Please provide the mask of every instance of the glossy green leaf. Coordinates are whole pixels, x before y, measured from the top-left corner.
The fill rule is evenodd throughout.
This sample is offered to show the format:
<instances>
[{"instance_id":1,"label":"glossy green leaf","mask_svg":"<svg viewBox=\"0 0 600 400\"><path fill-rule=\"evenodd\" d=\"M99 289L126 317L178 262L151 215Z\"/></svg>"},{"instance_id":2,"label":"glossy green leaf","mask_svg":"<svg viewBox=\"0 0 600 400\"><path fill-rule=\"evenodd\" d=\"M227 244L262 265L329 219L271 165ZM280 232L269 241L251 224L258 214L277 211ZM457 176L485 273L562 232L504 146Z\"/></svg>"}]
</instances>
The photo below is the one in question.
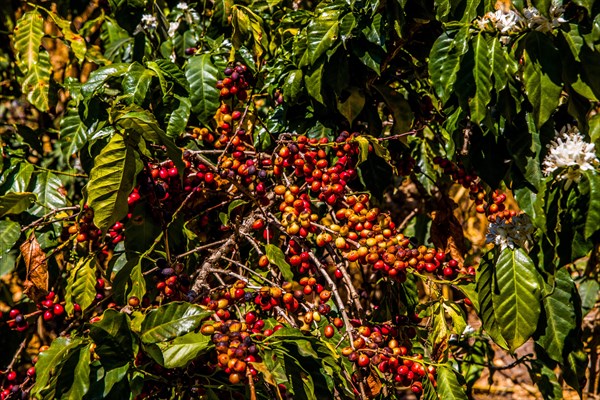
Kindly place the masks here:
<instances>
[{"instance_id":1,"label":"glossy green leaf","mask_svg":"<svg viewBox=\"0 0 600 400\"><path fill-rule=\"evenodd\" d=\"M63 38L69 45L75 56L81 64L85 59L87 48L85 39L79 34L74 32L71 28L71 22L67 20L61 18L56 14L51 12L49 14L52 19L62 32Z\"/></svg>"},{"instance_id":2,"label":"glossy green leaf","mask_svg":"<svg viewBox=\"0 0 600 400\"><path fill-rule=\"evenodd\" d=\"M150 354L158 363L166 368L183 368L190 362L199 356L206 353L213 348L210 337L199 332L191 332L167 342L162 342L151 345L157 349L150 350Z\"/></svg>"},{"instance_id":3,"label":"glossy green leaf","mask_svg":"<svg viewBox=\"0 0 600 400\"><path fill-rule=\"evenodd\" d=\"M499 326L500 331L512 351L524 344L534 332L541 312L539 275L531 259L524 250L519 248L515 249L505 248L500 254L496 263L496 283L498 290L492 292L492 301L494 309L495 318Z\"/></svg>"},{"instance_id":4,"label":"glossy green leaf","mask_svg":"<svg viewBox=\"0 0 600 400\"><path fill-rule=\"evenodd\" d=\"M56 384L62 368L67 360L72 356L78 354L78 350L82 347L86 345L83 338L77 337L72 338L68 337L59 337L52 342L49 349L41 353L36 364L36 376L35 383L31 391L32 398L43 399L53 399L56 389Z\"/></svg>"},{"instance_id":5,"label":"glossy green leaf","mask_svg":"<svg viewBox=\"0 0 600 400\"><path fill-rule=\"evenodd\" d=\"M337 108L340 113L344 116L351 126L356 118L360 113L365 105L365 96L360 89L353 87L348 89L350 93L349 96L342 101L338 98L337 104Z\"/></svg>"},{"instance_id":6,"label":"glossy green leaf","mask_svg":"<svg viewBox=\"0 0 600 400\"><path fill-rule=\"evenodd\" d=\"M568 385L577 391L581 395L584 388L582 384L585 380L588 361L588 357L586 353L581 347L572 351L567 354L563 363L563 376Z\"/></svg>"},{"instance_id":7,"label":"glossy green leaf","mask_svg":"<svg viewBox=\"0 0 600 400\"><path fill-rule=\"evenodd\" d=\"M35 207L32 208L31 213L40 216L59 208L65 207L67 204L67 199L61 192L65 189L59 176L49 171L40 171L36 172L32 191L38 195Z\"/></svg>"},{"instance_id":8,"label":"glossy green leaf","mask_svg":"<svg viewBox=\"0 0 600 400\"><path fill-rule=\"evenodd\" d=\"M36 199L36 195L32 193L26 192L13 192L0 196L0 217L10 214L19 214L25 211L30 208L30 207Z\"/></svg>"},{"instance_id":9,"label":"glossy green leaf","mask_svg":"<svg viewBox=\"0 0 600 400\"><path fill-rule=\"evenodd\" d=\"M492 253L487 253L482 259L476 275L476 283L479 307L479 314L484 328L497 345L507 350L508 345L502 335L500 329L494 310L494 305L492 301L493 292L497 290L496 282L492 260Z\"/></svg>"},{"instance_id":10,"label":"glossy green leaf","mask_svg":"<svg viewBox=\"0 0 600 400\"><path fill-rule=\"evenodd\" d=\"M60 125L60 145L61 151L65 159L69 160L76 155L87 142L92 132L85 124L82 120L77 110L78 109L69 109L65 115L61 120Z\"/></svg>"},{"instance_id":11,"label":"glossy green leaf","mask_svg":"<svg viewBox=\"0 0 600 400\"><path fill-rule=\"evenodd\" d=\"M472 42L474 52L475 66L473 73L476 88L475 95L470 102L471 119L476 123L481 123L485 118L487 114L487 107L491 99L492 87L491 73L492 75L492 67L489 60L493 60L493 56L490 50L487 42L484 33L480 32Z\"/></svg>"},{"instance_id":12,"label":"glossy green leaf","mask_svg":"<svg viewBox=\"0 0 600 400\"><path fill-rule=\"evenodd\" d=\"M460 381L456 371L449 364L440 366L437 370L437 391L441 399L448 400L465 400L468 398L462 383Z\"/></svg>"},{"instance_id":13,"label":"glossy green leaf","mask_svg":"<svg viewBox=\"0 0 600 400\"><path fill-rule=\"evenodd\" d=\"M444 309L439 302L433 307L431 319L432 321L432 328L430 332L429 340L432 346L432 351L431 358L435 361L439 361L445 359L447 355L448 345L448 338L450 334L446 321L446 318Z\"/></svg>"},{"instance_id":14,"label":"glossy green leaf","mask_svg":"<svg viewBox=\"0 0 600 400\"><path fill-rule=\"evenodd\" d=\"M317 67L312 69L310 73L304 76L304 79L307 91L310 96L321 104L325 103L321 92L323 71L324 62L320 61L317 65Z\"/></svg>"},{"instance_id":15,"label":"glossy green leaf","mask_svg":"<svg viewBox=\"0 0 600 400\"><path fill-rule=\"evenodd\" d=\"M229 18L231 14L231 9L233 5L233 0L216 0L214 4L213 13L211 20L211 24L214 20L220 26L225 27L229 25Z\"/></svg>"},{"instance_id":16,"label":"glossy green leaf","mask_svg":"<svg viewBox=\"0 0 600 400\"><path fill-rule=\"evenodd\" d=\"M302 92L303 86L303 75L302 70L298 69L290 72L287 76L284 83L282 88L285 102L291 103L295 103Z\"/></svg>"},{"instance_id":17,"label":"glossy green leaf","mask_svg":"<svg viewBox=\"0 0 600 400\"><path fill-rule=\"evenodd\" d=\"M107 369L119 368L130 363L137 354L139 347L131 331L130 322L130 318L127 314L111 309L107 309L103 314L101 320L90 325L90 336L96 345L95 351L102 360L103 366Z\"/></svg>"},{"instance_id":18,"label":"glossy green leaf","mask_svg":"<svg viewBox=\"0 0 600 400\"><path fill-rule=\"evenodd\" d=\"M73 312L73 303L79 304L82 310L86 310L91 305L95 299L96 293L96 266L97 260L93 257L86 258L81 258L69 273L68 283L66 296L67 300L66 307L67 312L71 315Z\"/></svg>"},{"instance_id":19,"label":"glossy green leaf","mask_svg":"<svg viewBox=\"0 0 600 400\"><path fill-rule=\"evenodd\" d=\"M51 74L51 67L49 53L45 51L40 51L38 55L38 59L28 70L22 82L22 91L27 94L27 100L39 110L42 111L48 111L50 106L49 101L50 80Z\"/></svg>"},{"instance_id":20,"label":"glossy green leaf","mask_svg":"<svg viewBox=\"0 0 600 400\"><path fill-rule=\"evenodd\" d=\"M575 285L566 269L563 268L557 271L554 282L554 286L547 285L542 301L544 310L544 321L540 320L543 330L537 341L551 358L558 362L562 362L565 344L573 340L577 340L576 333L578 323L577 313L580 311L575 308L580 306L575 301L577 294Z\"/></svg>"},{"instance_id":21,"label":"glossy green leaf","mask_svg":"<svg viewBox=\"0 0 600 400\"><path fill-rule=\"evenodd\" d=\"M24 13L22 17L17 21L17 24L13 32L13 44L17 54L17 62L23 73L29 71L38 61L39 48L44 34L43 29L43 18L36 8L34 10Z\"/></svg>"},{"instance_id":22,"label":"glossy green leaf","mask_svg":"<svg viewBox=\"0 0 600 400\"><path fill-rule=\"evenodd\" d=\"M140 338L144 343L153 343L164 342L186 334L197 328L203 320L212 314L212 313L199 306L188 303L180 302L174 302L162 306L149 312L142 323Z\"/></svg>"},{"instance_id":23,"label":"glossy green leaf","mask_svg":"<svg viewBox=\"0 0 600 400\"><path fill-rule=\"evenodd\" d=\"M11 250L17 242L21 234L21 228L19 223L6 219L0 221L0 232L3 232L0 236L0 277L10 272L14 269L15 260L10 253Z\"/></svg>"},{"instance_id":24,"label":"glossy green leaf","mask_svg":"<svg viewBox=\"0 0 600 400\"><path fill-rule=\"evenodd\" d=\"M585 219L584 237L587 241L600 227L600 176L595 173L595 171L584 171L584 178L589 186L589 195L587 211Z\"/></svg>"},{"instance_id":25,"label":"glossy green leaf","mask_svg":"<svg viewBox=\"0 0 600 400\"><path fill-rule=\"evenodd\" d=\"M329 10L322 13L316 18L310 20L307 29L307 47L310 63L315 64L318 58L330 49L338 39L339 25L339 10Z\"/></svg>"},{"instance_id":26,"label":"glossy green leaf","mask_svg":"<svg viewBox=\"0 0 600 400\"><path fill-rule=\"evenodd\" d=\"M559 99L562 89L562 82L560 66L561 62L560 54L546 35L538 32L529 32L525 39L525 51L523 55L524 64L523 75L523 81L528 99L531 103L533 107L533 115L536 127L541 127L550 117L558 105Z\"/></svg>"},{"instance_id":27,"label":"glossy green leaf","mask_svg":"<svg viewBox=\"0 0 600 400\"><path fill-rule=\"evenodd\" d=\"M558 378L553 370L543 363L537 360L532 360L531 365L528 369L533 382L537 385L544 399L551 400L559 400L563 398L562 385L558 382Z\"/></svg>"},{"instance_id":28,"label":"glossy green leaf","mask_svg":"<svg viewBox=\"0 0 600 400\"><path fill-rule=\"evenodd\" d=\"M160 71L164 73L171 80L176 83L188 93L190 89L190 85L183 71L174 63L167 59L158 59L154 62L160 69Z\"/></svg>"},{"instance_id":29,"label":"glossy green leaf","mask_svg":"<svg viewBox=\"0 0 600 400\"><path fill-rule=\"evenodd\" d=\"M127 104L133 103L141 106L144 102L152 81L152 79L156 74L152 71L145 68L138 63L132 63L129 68L122 81L123 92L126 97Z\"/></svg>"},{"instance_id":30,"label":"glossy green leaf","mask_svg":"<svg viewBox=\"0 0 600 400\"><path fill-rule=\"evenodd\" d=\"M88 194L88 204L94 211L94 224L104 232L116 222L125 217L128 211L127 199L133 188L135 182L136 166L139 156L132 146L128 144L122 134L115 134L94 161L94 166L90 173L90 178L86 190Z\"/></svg>"},{"instance_id":31,"label":"glossy green leaf","mask_svg":"<svg viewBox=\"0 0 600 400\"><path fill-rule=\"evenodd\" d=\"M175 98L177 102L177 106L171 113L168 119L168 123L166 131L167 136L171 138L176 138L183 133L184 133L190 116L191 110L191 103L189 98L181 96L175 95Z\"/></svg>"},{"instance_id":32,"label":"glossy green leaf","mask_svg":"<svg viewBox=\"0 0 600 400\"><path fill-rule=\"evenodd\" d=\"M508 82L508 64L507 60L510 56L506 54L506 51L496 36L492 36L488 37L489 60L490 70L494 80L494 87L497 93L505 88Z\"/></svg>"},{"instance_id":33,"label":"glossy green leaf","mask_svg":"<svg viewBox=\"0 0 600 400\"><path fill-rule=\"evenodd\" d=\"M159 125L155 117L150 111L142 109L134 105L121 110L116 114L115 123L128 132L135 143L138 137L141 137L148 141L165 146L167 155L174 163L181 174L185 168L182 158L182 152L180 148L176 146L173 140L168 137L164 131ZM132 135L133 132L137 135Z\"/></svg>"},{"instance_id":34,"label":"glossy green leaf","mask_svg":"<svg viewBox=\"0 0 600 400\"><path fill-rule=\"evenodd\" d=\"M268 243L265 247L265 253L270 262L278 267L283 276L285 280L289 282L293 281L293 274L291 270L291 266L287 262L284 254L280 247Z\"/></svg>"},{"instance_id":35,"label":"glossy green leaf","mask_svg":"<svg viewBox=\"0 0 600 400\"><path fill-rule=\"evenodd\" d=\"M463 56L468 50L467 40L469 33L469 27L467 26L460 30L454 35L450 37L449 33L444 33L437 38L430 52L429 73L435 92L442 102L446 102L452 93L454 84L457 78L458 71L460 70L461 60Z\"/></svg>"},{"instance_id":36,"label":"glossy green leaf","mask_svg":"<svg viewBox=\"0 0 600 400\"><path fill-rule=\"evenodd\" d=\"M186 77L189 83L191 96L190 97L193 112L201 123L206 124L214 115L219 105L219 91L216 87L218 71L213 62L210 54L203 54L203 55L191 57L188 61L185 72Z\"/></svg>"},{"instance_id":37,"label":"glossy green leaf","mask_svg":"<svg viewBox=\"0 0 600 400\"><path fill-rule=\"evenodd\" d=\"M84 398L89 389L90 383L90 373L91 351L92 342L83 347L79 351L79 355L77 363L75 367L72 371L74 374L71 387L66 392L62 394L61 399L68 400L80 400Z\"/></svg>"},{"instance_id":38,"label":"glossy green leaf","mask_svg":"<svg viewBox=\"0 0 600 400\"><path fill-rule=\"evenodd\" d=\"M81 93L84 98L89 98L97 91L111 78L119 77L125 74L129 68L129 64L125 63L114 63L100 68L90 73L88 80L81 86Z\"/></svg>"},{"instance_id":39,"label":"glossy green leaf","mask_svg":"<svg viewBox=\"0 0 600 400\"><path fill-rule=\"evenodd\" d=\"M588 314L594 307L599 298L600 290L600 284L596 279L586 278L578 284L579 295L581 299L582 315L584 316Z\"/></svg>"}]
</instances>

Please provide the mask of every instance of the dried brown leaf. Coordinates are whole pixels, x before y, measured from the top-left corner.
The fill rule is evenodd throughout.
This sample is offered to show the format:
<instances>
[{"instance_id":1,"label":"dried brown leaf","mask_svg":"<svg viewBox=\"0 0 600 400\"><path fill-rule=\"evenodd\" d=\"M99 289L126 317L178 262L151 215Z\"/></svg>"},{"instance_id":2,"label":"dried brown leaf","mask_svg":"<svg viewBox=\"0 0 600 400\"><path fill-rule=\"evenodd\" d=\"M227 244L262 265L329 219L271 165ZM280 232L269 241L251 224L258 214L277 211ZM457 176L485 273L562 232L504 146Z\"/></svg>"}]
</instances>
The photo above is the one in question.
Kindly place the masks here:
<instances>
[{"instance_id":1,"label":"dried brown leaf","mask_svg":"<svg viewBox=\"0 0 600 400\"><path fill-rule=\"evenodd\" d=\"M34 233L32 233L29 238L20 246L20 250L26 265L26 280L24 283L25 289L25 293L36 302L47 293L49 280L48 267L46 260L46 255L41 248Z\"/></svg>"}]
</instances>

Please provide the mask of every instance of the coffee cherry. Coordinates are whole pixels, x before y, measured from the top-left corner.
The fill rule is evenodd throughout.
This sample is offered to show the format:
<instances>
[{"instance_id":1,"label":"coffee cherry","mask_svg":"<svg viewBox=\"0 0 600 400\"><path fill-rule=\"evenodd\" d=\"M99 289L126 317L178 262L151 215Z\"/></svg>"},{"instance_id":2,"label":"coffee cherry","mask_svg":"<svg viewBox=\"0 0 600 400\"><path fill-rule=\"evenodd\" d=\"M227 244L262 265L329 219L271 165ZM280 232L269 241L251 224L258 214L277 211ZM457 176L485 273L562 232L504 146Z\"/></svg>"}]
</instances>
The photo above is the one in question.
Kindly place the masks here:
<instances>
[{"instance_id":1,"label":"coffee cherry","mask_svg":"<svg viewBox=\"0 0 600 400\"><path fill-rule=\"evenodd\" d=\"M333 326L329 325L326 325L324 329L324 336L327 338L331 338L334 336L335 332Z\"/></svg>"}]
</instances>

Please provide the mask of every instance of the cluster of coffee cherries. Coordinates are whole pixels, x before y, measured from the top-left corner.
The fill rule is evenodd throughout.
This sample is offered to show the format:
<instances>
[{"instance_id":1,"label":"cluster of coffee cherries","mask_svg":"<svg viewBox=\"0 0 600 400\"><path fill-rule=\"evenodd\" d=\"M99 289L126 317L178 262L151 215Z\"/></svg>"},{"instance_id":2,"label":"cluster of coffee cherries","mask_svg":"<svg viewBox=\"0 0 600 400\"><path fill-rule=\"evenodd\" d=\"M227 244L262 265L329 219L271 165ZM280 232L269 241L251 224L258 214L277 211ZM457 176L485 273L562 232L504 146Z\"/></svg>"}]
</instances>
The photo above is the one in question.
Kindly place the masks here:
<instances>
[{"instance_id":1,"label":"cluster of coffee cherries","mask_svg":"<svg viewBox=\"0 0 600 400\"><path fill-rule=\"evenodd\" d=\"M358 144L353 140L354 134L343 131L334 142L330 142L328 138L315 139L302 135L297 136L296 141L292 141L286 145L280 148L274 161L273 172L274 176L281 176L285 170L289 170L298 178L302 178L309 186L310 190L319 200L333 206L347 191L346 183L358 176L355 167L357 155L359 151ZM330 156L335 156L335 162L330 164Z\"/></svg>"},{"instance_id":2,"label":"cluster of coffee cherries","mask_svg":"<svg viewBox=\"0 0 600 400\"><path fill-rule=\"evenodd\" d=\"M115 222L108 230L106 236L102 237L102 231L95 226L93 222L94 212L86 203L83 207L81 216L78 221L66 228L69 236L75 236L75 240L82 245L89 245L92 251L100 250L99 254L105 257L109 255L109 250L124 240L124 224L120 221Z\"/></svg>"},{"instance_id":3,"label":"cluster of coffee cherries","mask_svg":"<svg viewBox=\"0 0 600 400\"><path fill-rule=\"evenodd\" d=\"M228 376L230 383L237 384L246 381L249 375L253 377L257 377L257 371L250 363L262 361L258 355L258 349L250 335L254 331L262 333L264 326L264 320L256 320L250 323L233 320L226 320L203 325L200 331L205 335L210 335L215 347L217 354L217 366L225 372ZM252 318L247 315L247 320L252 321Z\"/></svg>"},{"instance_id":4,"label":"cluster of coffee cherries","mask_svg":"<svg viewBox=\"0 0 600 400\"><path fill-rule=\"evenodd\" d=\"M64 318L65 314L65 310L63 305L57 302L57 298L55 292L50 291L41 302L38 303L37 306L39 310L43 311L42 317L44 321L48 322L53 321L56 319Z\"/></svg>"},{"instance_id":5,"label":"cluster of coffee cherries","mask_svg":"<svg viewBox=\"0 0 600 400\"><path fill-rule=\"evenodd\" d=\"M25 331L29 327L29 323L27 320L27 316L23 314L18 308L13 308L9 311L8 315L7 326L11 329L21 332ZM4 316L3 313L0 313L0 316Z\"/></svg>"},{"instance_id":6,"label":"cluster of coffee cherries","mask_svg":"<svg viewBox=\"0 0 600 400\"><path fill-rule=\"evenodd\" d=\"M429 379L435 386L435 377L436 371L435 367L425 365L422 354L411 354L411 344L410 340L416 336L416 329L411 325L420 323L420 318L416 316L409 317L400 316L396 324L361 325L356 328L356 333L352 346L345 347L341 350L343 355L353 362L360 368L376 367L387 379L405 387L409 387L413 393L420 395L423 389L422 380ZM360 321L353 321L356 326Z\"/></svg>"},{"instance_id":7,"label":"cluster of coffee cherries","mask_svg":"<svg viewBox=\"0 0 600 400\"><path fill-rule=\"evenodd\" d=\"M188 274L183 273L184 266L180 263L169 264L167 260L163 258L156 259L156 266L158 269L158 273L156 287L159 292L166 298L172 300L178 300L187 299L190 286L190 278Z\"/></svg>"},{"instance_id":8,"label":"cluster of coffee cherries","mask_svg":"<svg viewBox=\"0 0 600 400\"><path fill-rule=\"evenodd\" d=\"M33 383L31 382L35 379L36 371L35 366L32 366L27 369L24 377L20 377L16 370L11 370L4 372L4 381L3 385L0 389L0 400L4 400L28 398L26 391L27 387Z\"/></svg>"},{"instance_id":9,"label":"cluster of coffee cherries","mask_svg":"<svg viewBox=\"0 0 600 400\"><path fill-rule=\"evenodd\" d=\"M492 194L490 203L486 201L487 195L485 190L477 175L473 172L467 172L464 166L460 163L455 163L447 159L440 157L435 157L432 161L443 169L445 174L449 175L454 181L460 184L465 188L469 189L470 198L475 202L477 212L481 214L485 214L489 222L496 221L497 218L504 219L509 219L517 213L513 210L507 210L505 204L507 196L496 189Z\"/></svg>"}]
</instances>

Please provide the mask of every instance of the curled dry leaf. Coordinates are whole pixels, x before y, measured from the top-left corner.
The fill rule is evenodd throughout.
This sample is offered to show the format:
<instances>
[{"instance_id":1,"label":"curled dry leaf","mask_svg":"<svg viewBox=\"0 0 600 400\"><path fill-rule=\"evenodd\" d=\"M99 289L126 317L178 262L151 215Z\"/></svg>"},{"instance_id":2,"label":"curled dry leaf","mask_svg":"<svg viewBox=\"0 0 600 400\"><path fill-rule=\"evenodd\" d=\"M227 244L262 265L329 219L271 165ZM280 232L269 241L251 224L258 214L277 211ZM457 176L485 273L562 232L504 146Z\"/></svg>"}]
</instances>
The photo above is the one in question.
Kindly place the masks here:
<instances>
[{"instance_id":1,"label":"curled dry leaf","mask_svg":"<svg viewBox=\"0 0 600 400\"><path fill-rule=\"evenodd\" d=\"M48 290L48 281L49 277L48 272L48 268L46 260L46 255L41 248L33 232L29 237L20 247L21 253L25 262L27 272L25 284L25 293L36 302L38 301L40 297L44 296Z\"/></svg>"},{"instance_id":2,"label":"curled dry leaf","mask_svg":"<svg viewBox=\"0 0 600 400\"><path fill-rule=\"evenodd\" d=\"M442 249L454 259L462 266L464 261L463 255L466 251L462 226L452 211L456 208L456 204L447 196L443 196L439 201L437 209L433 214L433 220L431 228L431 239L433 244L438 248Z\"/></svg>"}]
</instances>

